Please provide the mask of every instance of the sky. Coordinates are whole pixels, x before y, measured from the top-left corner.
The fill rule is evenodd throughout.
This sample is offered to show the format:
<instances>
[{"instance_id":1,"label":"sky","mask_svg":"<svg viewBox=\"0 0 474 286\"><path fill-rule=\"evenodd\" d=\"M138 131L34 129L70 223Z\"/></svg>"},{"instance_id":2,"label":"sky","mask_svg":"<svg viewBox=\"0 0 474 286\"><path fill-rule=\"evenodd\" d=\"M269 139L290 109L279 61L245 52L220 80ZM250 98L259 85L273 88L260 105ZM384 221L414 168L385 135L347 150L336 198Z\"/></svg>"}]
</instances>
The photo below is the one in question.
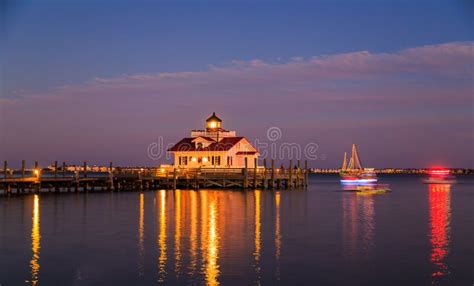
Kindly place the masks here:
<instances>
[{"instance_id":1,"label":"sky","mask_svg":"<svg viewBox=\"0 0 474 286\"><path fill-rule=\"evenodd\" d=\"M152 166L167 162L165 156L150 156L150 147L171 144L189 135L189 130L202 128L207 117L214 111L223 119L223 127L262 144L262 154L272 143L278 148L285 144L300 145L303 161L306 146L316 146L308 158L311 167L332 168L341 164L343 154L356 142L363 164L368 167L421 167L440 166L474 168L474 5L470 1L25 1L3 1L0 6L0 159L15 165L25 158L31 165L35 159L45 166L56 160L78 165L85 160L94 164L143 165ZM271 141L266 134L269 129L280 132L277 140Z\"/></svg>"}]
</instances>

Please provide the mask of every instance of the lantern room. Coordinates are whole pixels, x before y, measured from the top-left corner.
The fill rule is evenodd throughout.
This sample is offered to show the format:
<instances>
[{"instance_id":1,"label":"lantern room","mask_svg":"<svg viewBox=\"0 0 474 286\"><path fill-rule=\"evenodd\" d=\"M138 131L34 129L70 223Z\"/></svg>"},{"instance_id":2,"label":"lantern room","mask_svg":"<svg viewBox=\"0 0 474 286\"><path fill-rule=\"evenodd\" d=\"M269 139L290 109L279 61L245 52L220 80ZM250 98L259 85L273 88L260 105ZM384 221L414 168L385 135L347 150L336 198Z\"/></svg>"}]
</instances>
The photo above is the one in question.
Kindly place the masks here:
<instances>
[{"instance_id":1,"label":"lantern room","mask_svg":"<svg viewBox=\"0 0 474 286\"><path fill-rule=\"evenodd\" d=\"M216 131L221 129L221 125L222 121L220 118L216 116L215 112L213 112L213 113L206 121L206 131Z\"/></svg>"}]
</instances>

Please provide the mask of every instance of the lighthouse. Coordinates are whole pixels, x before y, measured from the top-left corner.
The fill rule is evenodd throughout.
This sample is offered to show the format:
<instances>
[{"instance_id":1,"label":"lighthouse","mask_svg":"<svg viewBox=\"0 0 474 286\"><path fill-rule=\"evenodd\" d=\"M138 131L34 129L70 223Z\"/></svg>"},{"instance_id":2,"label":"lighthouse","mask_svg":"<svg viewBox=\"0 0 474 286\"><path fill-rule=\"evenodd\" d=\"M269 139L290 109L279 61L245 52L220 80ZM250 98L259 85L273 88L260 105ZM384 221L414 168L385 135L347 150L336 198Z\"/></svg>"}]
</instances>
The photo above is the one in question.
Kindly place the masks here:
<instances>
[{"instance_id":1,"label":"lighthouse","mask_svg":"<svg viewBox=\"0 0 474 286\"><path fill-rule=\"evenodd\" d=\"M225 130L222 126L223 120L214 113L205 120L205 129L199 130L191 130L190 136L182 139L172 147L168 151L173 153L175 167L184 168L243 168L245 165L245 158L247 158L248 168L253 168L255 159L260 155L257 150L246 137L237 136L235 131Z\"/></svg>"}]
</instances>

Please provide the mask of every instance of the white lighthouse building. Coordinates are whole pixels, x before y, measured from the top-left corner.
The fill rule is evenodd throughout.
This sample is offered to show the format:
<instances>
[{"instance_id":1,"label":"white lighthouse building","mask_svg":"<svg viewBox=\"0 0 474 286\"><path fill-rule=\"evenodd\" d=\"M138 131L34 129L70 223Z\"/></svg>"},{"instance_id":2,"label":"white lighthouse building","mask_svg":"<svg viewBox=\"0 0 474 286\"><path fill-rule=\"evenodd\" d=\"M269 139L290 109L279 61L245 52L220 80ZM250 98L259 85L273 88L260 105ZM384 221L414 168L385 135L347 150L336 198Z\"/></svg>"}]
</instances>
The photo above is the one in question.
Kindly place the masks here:
<instances>
[{"instance_id":1,"label":"white lighthouse building","mask_svg":"<svg viewBox=\"0 0 474 286\"><path fill-rule=\"evenodd\" d=\"M243 168L245 165L245 157L247 160L249 169L254 167L254 159L258 158L259 154L255 147L244 137L237 137L235 131L229 131L222 128L222 120L213 113L206 121L206 128L203 130L192 130L190 137L184 138L168 150L174 154L174 166L182 168L196 168L200 167L219 168Z\"/></svg>"}]
</instances>

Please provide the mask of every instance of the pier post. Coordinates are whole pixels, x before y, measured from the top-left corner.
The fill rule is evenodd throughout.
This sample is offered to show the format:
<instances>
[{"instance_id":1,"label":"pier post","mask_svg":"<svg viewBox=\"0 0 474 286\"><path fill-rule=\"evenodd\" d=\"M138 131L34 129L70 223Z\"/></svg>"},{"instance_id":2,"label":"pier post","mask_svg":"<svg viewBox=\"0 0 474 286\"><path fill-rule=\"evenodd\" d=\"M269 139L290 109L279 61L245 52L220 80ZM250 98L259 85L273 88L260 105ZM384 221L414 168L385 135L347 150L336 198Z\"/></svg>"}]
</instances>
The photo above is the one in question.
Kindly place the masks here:
<instances>
[{"instance_id":1,"label":"pier post","mask_svg":"<svg viewBox=\"0 0 474 286\"><path fill-rule=\"evenodd\" d=\"M7 177L7 172L8 162L6 160L4 161L3 172L4 172L3 175L4 180L6 181ZM5 191L8 195L10 192L10 184L6 182L5 181L6 186Z\"/></svg>"},{"instance_id":2,"label":"pier post","mask_svg":"<svg viewBox=\"0 0 474 286\"><path fill-rule=\"evenodd\" d=\"M23 179L25 175L25 160L22 160L21 171L21 178Z\"/></svg>"},{"instance_id":3,"label":"pier post","mask_svg":"<svg viewBox=\"0 0 474 286\"><path fill-rule=\"evenodd\" d=\"M85 160L83 163L83 173L84 171L83 177L86 178L87 176L87 163Z\"/></svg>"},{"instance_id":4,"label":"pier post","mask_svg":"<svg viewBox=\"0 0 474 286\"><path fill-rule=\"evenodd\" d=\"M4 162L4 166L3 170L4 172L3 176L6 181L7 177L7 173L8 165L8 161L5 160Z\"/></svg>"},{"instance_id":5,"label":"pier post","mask_svg":"<svg viewBox=\"0 0 474 286\"><path fill-rule=\"evenodd\" d=\"M300 160L297 160L297 164L296 179L296 184L298 187L301 186L300 177Z\"/></svg>"},{"instance_id":6,"label":"pier post","mask_svg":"<svg viewBox=\"0 0 474 286\"><path fill-rule=\"evenodd\" d=\"M66 163L64 162L62 162L62 177L65 178L66 176Z\"/></svg>"},{"instance_id":7,"label":"pier post","mask_svg":"<svg viewBox=\"0 0 474 286\"><path fill-rule=\"evenodd\" d=\"M263 163L263 168L264 168L263 172L262 189L266 189L267 185L266 178L267 180L267 169L266 158L264 158Z\"/></svg>"},{"instance_id":8,"label":"pier post","mask_svg":"<svg viewBox=\"0 0 474 286\"><path fill-rule=\"evenodd\" d=\"M254 172L253 185L254 189L257 189L257 165L258 163L257 158L254 158Z\"/></svg>"},{"instance_id":9,"label":"pier post","mask_svg":"<svg viewBox=\"0 0 474 286\"><path fill-rule=\"evenodd\" d=\"M38 161L35 161L34 164L34 172L38 171L37 180L36 190L39 194L41 187L41 176L39 172L38 163Z\"/></svg>"},{"instance_id":10,"label":"pier post","mask_svg":"<svg viewBox=\"0 0 474 286\"><path fill-rule=\"evenodd\" d=\"M177 188L177 171L175 167L173 170L173 190L176 190Z\"/></svg>"},{"instance_id":11,"label":"pier post","mask_svg":"<svg viewBox=\"0 0 474 286\"><path fill-rule=\"evenodd\" d=\"M275 164L274 159L272 159L271 164L271 188L274 189L275 185Z\"/></svg>"},{"instance_id":12,"label":"pier post","mask_svg":"<svg viewBox=\"0 0 474 286\"><path fill-rule=\"evenodd\" d=\"M306 159L305 161L304 170L305 168L304 175L304 186L307 187L308 185L308 163Z\"/></svg>"},{"instance_id":13,"label":"pier post","mask_svg":"<svg viewBox=\"0 0 474 286\"><path fill-rule=\"evenodd\" d=\"M292 160L290 160L289 165L289 175L288 180L287 187L291 189L293 186L292 176L293 170Z\"/></svg>"},{"instance_id":14,"label":"pier post","mask_svg":"<svg viewBox=\"0 0 474 286\"><path fill-rule=\"evenodd\" d=\"M56 180L57 176L58 163L56 160L54 163L54 177Z\"/></svg>"},{"instance_id":15,"label":"pier post","mask_svg":"<svg viewBox=\"0 0 474 286\"><path fill-rule=\"evenodd\" d=\"M113 190L114 183L113 185L114 178L113 171L113 164L111 161L109 164L109 177L108 188L109 190Z\"/></svg>"},{"instance_id":16,"label":"pier post","mask_svg":"<svg viewBox=\"0 0 474 286\"><path fill-rule=\"evenodd\" d=\"M244 159L245 164L244 165L244 179L242 187L245 189L249 188L248 187L248 159L246 156Z\"/></svg>"}]
</instances>

